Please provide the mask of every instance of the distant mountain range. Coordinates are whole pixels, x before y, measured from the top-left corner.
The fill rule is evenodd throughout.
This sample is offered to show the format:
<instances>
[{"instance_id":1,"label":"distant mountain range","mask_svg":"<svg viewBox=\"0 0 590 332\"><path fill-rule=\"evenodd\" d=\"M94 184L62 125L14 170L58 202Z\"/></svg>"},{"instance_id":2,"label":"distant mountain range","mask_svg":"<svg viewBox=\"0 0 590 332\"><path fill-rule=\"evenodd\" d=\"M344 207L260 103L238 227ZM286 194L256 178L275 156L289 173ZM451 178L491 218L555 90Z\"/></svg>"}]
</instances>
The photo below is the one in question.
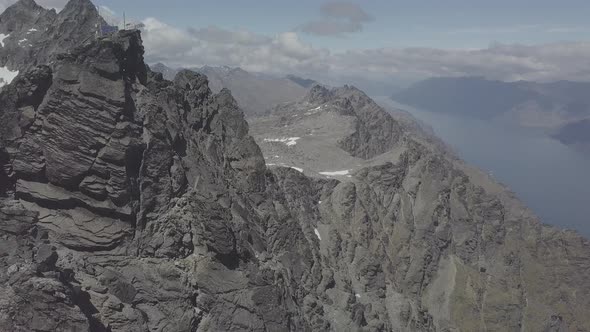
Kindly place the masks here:
<instances>
[{"instance_id":1,"label":"distant mountain range","mask_svg":"<svg viewBox=\"0 0 590 332\"><path fill-rule=\"evenodd\" d=\"M432 78L419 82L408 88L393 94L392 99L401 103L425 110L463 116L467 116L489 120L493 119L506 121L525 127L541 128L565 144L585 142L590 142L590 135L582 133L581 128L587 128L586 124L590 119L590 83L580 82L561 81L550 83L541 83L521 81L515 82L506 82L487 80L480 77L462 77L458 78Z\"/></svg>"},{"instance_id":2,"label":"distant mountain range","mask_svg":"<svg viewBox=\"0 0 590 332\"><path fill-rule=\"evenodd\" d=\"M580 150L590 154L590 119L585 119L587 120L583 120L571 123L561 128L558 132L552 136L565 144L574 146Z\"/></svg>"},{"instance_id":3,"label":"distant mountain range","mask_svg":"<svg viewBox=\"0 0 590 332\"><path fill-rule=\"evenodd\" d=\"M305 88L310 88L317 84L320 84L316 81L311 79L302 78L294 75L287 75L286 78L296 83Z\"/></svg>"},{"instance_id":4,"label":"distant mountain range","mask_svg":"<svg viewBox=\"0 0 590 332\"><path fill-rule=\"evenodd\" d=\"M284 77L277 77L256 73L251 73L239 68L234 68L226 66L206 66L198 68L189 68L207 76L211 90L214 92L218 92L225 88L231 90L234 97L247 116L259 115L269 111L273 107L279 104L287 102L295 101L303 97L312 86L317 83L316 81L302 78L292 75ZM179 69L173 69L161 63L158 63L150 67L153 71L162 73L163 77L167 79L173 79Z\"/></svg>"}]
</instances>

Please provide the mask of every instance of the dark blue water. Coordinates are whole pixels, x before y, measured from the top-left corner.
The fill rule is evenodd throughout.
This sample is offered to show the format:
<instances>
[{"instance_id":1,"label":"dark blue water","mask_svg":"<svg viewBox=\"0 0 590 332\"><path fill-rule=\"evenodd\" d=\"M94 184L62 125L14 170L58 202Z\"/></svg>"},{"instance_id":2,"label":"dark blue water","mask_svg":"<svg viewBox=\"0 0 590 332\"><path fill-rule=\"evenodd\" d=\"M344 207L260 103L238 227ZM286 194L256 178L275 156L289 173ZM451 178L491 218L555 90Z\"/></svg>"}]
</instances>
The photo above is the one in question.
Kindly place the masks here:
<instances>
[{"instance_id":1,"label":"dark blue water","mask_svg":"<svg viewBox=\"0 0 590 332\"><path fill-rule=\"evenodd\" d=\"M510 126L505 124L419 110L391 102L389 104L406 110L420 120L432 127L437 135L456 150L462 159L484 170L492 173L494 178L508 186L520 199L540 217L543 222L565 228L577 230L585 236L590 237L590 158L536 131ZM386 98L378 98L379 102L384 103Z\"/></svg>"}]
</instances>

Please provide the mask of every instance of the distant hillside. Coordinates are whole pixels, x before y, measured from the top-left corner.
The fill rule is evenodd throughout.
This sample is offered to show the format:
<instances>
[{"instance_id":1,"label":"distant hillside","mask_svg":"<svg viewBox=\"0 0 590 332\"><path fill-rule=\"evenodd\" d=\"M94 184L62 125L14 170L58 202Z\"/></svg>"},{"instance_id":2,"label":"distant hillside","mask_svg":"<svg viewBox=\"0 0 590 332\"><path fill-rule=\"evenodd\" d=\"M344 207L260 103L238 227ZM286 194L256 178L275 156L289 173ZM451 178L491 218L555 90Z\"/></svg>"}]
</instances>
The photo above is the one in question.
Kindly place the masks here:
<instances>
[{"instance_id":1,"label":"distant hillside","mask_svg":"<svg viewBox=\"0 0 590 332\"><path fill-rule=\"evenodd\" d=\"M562 81L551 83L541 83L521 81L517 82L507 82L487 80L480 77L463 77L455 78L445 77L443 78L432 78L419 82L408 88L393 94L392 99L402 103L426 110L458 115L465 115L485 119L489 119L504 116L512 117L522 125L544 127L556 127L568 122L580 120L590 116L590 83Z\"/></svg>"},{"instance_id":2,"label":"distant hillside","mask_svg":"<svg viewBox=\"0 0 590 332\"><path fill-rule=\"evenodd\" d=\"M419 108L437 112L472 116L480 118L491 118L497 116L526 101L537 97L536 93L518 88L514 84L487 80L477 77L464 77L460 78L432 78L417 83L409 88L394 94L392 98L397 101Z\"/></svg>"},{"instance_id":3,"label":"distant hillside","mask_svg":"<svg viewBox=\"0 0 590 332\"><path fill-rule=\"evenodd\" d=\"M565 126L554 136L564 143L567 144L586 143L590 143L590 119L587 119L569 124Z\"/></svg>"},{"instance_id":4,"label":"distant hillside","mask_svg":"<svg viewBox=\"0 0 590 332\"><path fill-rule=\"evenodd\" d=\"M161 63L158 63L151 66L150 69L155 72L160 73L162 74L164 79L171 80L173 80L176 75L179 71L178 69L174 69L167 66Z\"/></svg>"},{"instance_id":5,"label":"distant hillside","mask_svg":"<svg viewBox=\"0 0 590 332\"><path fill-rule=\"evenodd\" d=\"M582 152L590 155L590 119L586 119L578 122L571 123L563 127L555 134L552 137L567 145L573 146L577 149Z\"/></svg>"},{"instance_id":6,"label":"distant hillside","mask_svg":"<svg viewBox=\"0 0 590 332\"><path fill-rule=\"evenodd\" d=\"M260 74L248 72L240 68L234 68L226 66L206 66L198 68L190 68L207 76L211 90L216 93L220 91L224 88L231 90L232 94L247 116L261 114L266 112L276 105L281 103L295 101L303 97L311 86L306 87L307 80L292 76L292 78L281 78ZM150 67L153 71L162 73L164 78L172 80L179 70L170 68L163 64L159 63Z\"/></svg>"},{"instance_id":7,"label":"distant hillside","mask_svg":"<svg viewBox=\"0 0 590 332\"><path fill-rule=\"evenodd\" d=\"M563 81L548 83L541 83L521 81L517 82L509 82L493 81L478 77L463 77L459 78L433 78L422 81L406 89L392 95L393 100L424 110L461 116L467 116L487 120L498 119L524 127L531 127L540 128L551 133L558 132L554 137L566 144L570 144L590 141L590 135L587 129L590 121L590 83Z\"/></svg>"},{"instance_id":8,"label":"distant hillside","mask_svg":"<svg viewBox=\"0 0 590 332\"><path fill-rule=\"evenodd\" d=\"M294 75L287 75L286 78L296 83L305 88L310 88L319 83L315 80L302 78Z\"/></svg>"}]
</instances>

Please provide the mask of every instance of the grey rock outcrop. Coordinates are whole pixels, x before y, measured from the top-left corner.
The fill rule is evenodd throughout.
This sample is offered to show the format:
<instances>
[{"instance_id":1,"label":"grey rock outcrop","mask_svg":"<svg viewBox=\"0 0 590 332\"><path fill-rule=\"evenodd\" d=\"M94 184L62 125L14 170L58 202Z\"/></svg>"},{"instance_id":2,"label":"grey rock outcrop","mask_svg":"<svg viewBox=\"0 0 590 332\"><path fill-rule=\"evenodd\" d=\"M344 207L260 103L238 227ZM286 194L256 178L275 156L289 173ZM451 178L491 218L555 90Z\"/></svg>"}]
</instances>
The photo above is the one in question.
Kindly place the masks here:
<instances>
[{"instance_id":1,"label":"grey rock outcrop","mask_svg":"<svg viewBox=\"0 0 590 332\"><path fill-rule=\"evenodd\" d=\"M575 331L590 331L589 298L590 243L576 234L544 226L501 187L475 175L469 169L406 135L397 122L359 91L349 87L321 92L322 101L335 105L335 114L354 120L356 133L342 149L361 158L387 157L388 143L399 149L399 158L358 169L347 181L308 177L292 168L268 168L239 107L227 88L214 95L202 74L182 70L171 82L146 68L139 32L127 31L82 45L56 57L55 62L23 72L0 92L0 239L0 330L17 331L522 331L568 328Z\"/></svg>"},{"instance_id":2,"label":"grey rock outcrop","mask_svg":"<svg viewBox=\"0 0 590 332\"><path fill-rule=\"evenodd\" d=\"M36 4L34 0L20 0L0 14L0 34L4 36L0 50L0 67L5 67L9 70L24 72L37 66L47 64L56 59L52 58L58 54L69 50L95 38L101 24L106 24L99 14L93 3L89 0L70 0L58 14L54 9L46 9Z\"/></svg>"},{"instance_id":3,"label":"grey rock outcrop","mask_svg":"<svg viewBox=\"0 0 590 332\"><path fill-rule=\"evenodd\" d=\"M560 317L560 329L589 330L585 317L589 312L588 302L576 305L580 297L573 298L573 288L588 289L583 276L589 265L588 240L574 233L545 226L505 188L483 173L466 165L427 133L421 134L419 128L407 126L385 114L361 92L350 87L332 90L316 86L305 101L276 107L271 116L252 119L253 133L264 152L271 168L282 165L296 169L305 174L325 178L336 186L316 191L321 193L317 198L320 217L316 225L323 259L329 260L337 290L342 287L338 279L351 283L348 287L358 302L371 306L373 316L365 315L366 330L421 331L425 330L448 331L540 331L556 324L553 317ZM366 119L389 119L372 122L370 134L383 132L387 135L372 135L356 151L341 143L358 136L358 122L370 122ZM339 316L330 327L335 330L348 330L352 323ZM569 289L570 304L559 306L562 289ZM324 306L329 316L349 309ZM289 145L275 138L296 137L296 144ZM340 128L337 135L326 132L323 127ZM352 153L364 158L350 159ZM558 258L567 251L568 259Z\"/></svg>"}]
</instances>

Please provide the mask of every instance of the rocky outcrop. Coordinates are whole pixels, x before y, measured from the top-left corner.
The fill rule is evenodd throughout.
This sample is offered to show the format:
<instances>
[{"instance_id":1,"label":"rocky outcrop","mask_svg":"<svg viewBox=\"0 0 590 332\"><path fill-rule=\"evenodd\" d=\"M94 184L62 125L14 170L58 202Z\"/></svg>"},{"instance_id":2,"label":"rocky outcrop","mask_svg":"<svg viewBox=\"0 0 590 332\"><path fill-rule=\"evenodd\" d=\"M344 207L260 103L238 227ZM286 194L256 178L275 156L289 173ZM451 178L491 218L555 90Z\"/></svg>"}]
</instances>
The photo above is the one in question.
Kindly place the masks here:
<instances>
[{"instance_id":1,"label":"rocky outcrop","mask_svg":"<svg viewBox=\"0 0 590 332\"><path fill-rule=\"evenodd\" d=\"M129 32L86 45L60 57L51 67L40 67L19 77L0 94L6 117L2 130L3 170L6 197L2 201L2 236L8 241L2 252L3 273L0 280L4 290L0 308L0 327L4 330L90 330L134 331L155 330L265 330L302 329L309 324L302 317L294 301L305 293L289 295L291 280L287 269L271 262L262 267L256 256L267 248L263 230L272 225L275 241L289 241L304 249L300 235L288 233L276 225L278 218L266 184L268 176L261 153L248 132L248 125L228 90L212 95L204 76L186 71L180 72L172 83L147 71L142 59L143 50L138 32ZM30 250L43 250L43 259L30 261ZM59 321L54 321L48 309L57 305ZM298 278L307 273L308 266L295 273ZM34 314L38 321L30 322L27 317Z\"/></svg>"},{"instance_id":2,"label":"rocky outcrop","mask_svg":"<svg viewBox=\"0 0 590 332\"><path fill-rule=\"evenodd\" d=\"M354 129L350 135L340 140L339 147L346 151L352 156L364 159L369 159L387 152L400 143L403 130L399 123L392 118L386 111L379 106L363 92L352 86L330 89L320 85L315 85L308 93L303 102L308 104L312 107L335 109L339 115L352 117ZM281 108L282 113L288 112L293 105L288 105Z\"/></svg>"},{"instance_id":3,"label":"rocky outcrop","mask_svg":"<svg viewBox=\"0 0 590 332\"><path fill-rule=\"evenodd\" d=\"M48 64L56 59L52 57L87 42L96 37L100 25L106 24L99 14L93 3L89 0L70 0L58 14L54 9L46 9L36 4L34 0L20 0L6 9L0 16L0 38L2 38L2 44L0 48L0 67L5 67L9 70L24 72L38 65Z\"/></svg>"},{"instance_id":4,"label":"rocky outcrop","mask_svg":"<svg viewBox=\"0 0 590 332\"><path fill-rule=\"evenodd\" d=\"M332 330L345 330L357 322L366 330L421 331L426 330L449 331L539 331L565 328L587 330L588 324L583 317L588 313L587 299L574 296L573 286L585 289L589 286L582 276L589 267L588 241L573 232L559 231L539 224L536 217L506 190L488 177L466 166L427 135L420 135L417 128L409 128L392 118L368 101L362 92L350 87L335 89L313 88L306 101L277 107L271 119L256 119L255 132L270 164L285 157L305 174L328 174L327 178L338 178L328 188L303 191L298 196L312 195L315 190L320 217L315 225L324 267L335 280L334 290L325 291L330 297L329 303L336 303L338 291L346 290L358 302L371 307L371 314L364 313L361 320L352 322L339 315L331 323ZM385 154L364 148L357 150L357 155L374 156L362 161L345 158L333 151L347 148L341 143L360 135L358 123L380 117L389 119L373 122L385 135L368 137L376 147L383 147ZM342 132L343 138L335 141L317 126L345 127L350 121L357 124ZM281 142L268 142L268 137L285 137L298 136L297 143L282 150L269 145L286 145ZM350 312L350 307L324 304L324 309L331 318L342 312ZM325 158L340 158L329 163L347 172L322 173L327 164ZM572 301L560 308L559 294ZM308 148L314 143L323 147L319 154ZM274 128L272 136L264 133L264 127ZM300 152L305 153L298 164L294 158ZM567 251L567 259L558 258ZM296 185L290 184L285 189L290 190ZM363 104L368 114L362 115Z\"/></svg>"},{"instance_id":5,"label":"rocky outcrop","mask_svg":"<svg viewBox=\"0 0 590 332\"><path fill-rule=\"evenodd\" d=\"M348 331L503 331L557 329L590 330L589 298L590 243L578 235L543 226L513 198L488 188L491 184L476 179L453 161L409 138L398 139L397 121L381 112L359 91L348 87L320 94L348 118L356 118L358 133L343 147L367 159L393 144L403 150L397 159L360 169L348 180L310 178L291 168L266 169L263 155L249 132L248 124L228 89L212 94L205 76L182 70L171 82L148 70L143 61L143 49L139 32L129 31L87 43L55 58L55 62L23 73L0 92L2 109L0 127L0 238L0 330L15 331Z\"/></svg>"}]
</instances>

